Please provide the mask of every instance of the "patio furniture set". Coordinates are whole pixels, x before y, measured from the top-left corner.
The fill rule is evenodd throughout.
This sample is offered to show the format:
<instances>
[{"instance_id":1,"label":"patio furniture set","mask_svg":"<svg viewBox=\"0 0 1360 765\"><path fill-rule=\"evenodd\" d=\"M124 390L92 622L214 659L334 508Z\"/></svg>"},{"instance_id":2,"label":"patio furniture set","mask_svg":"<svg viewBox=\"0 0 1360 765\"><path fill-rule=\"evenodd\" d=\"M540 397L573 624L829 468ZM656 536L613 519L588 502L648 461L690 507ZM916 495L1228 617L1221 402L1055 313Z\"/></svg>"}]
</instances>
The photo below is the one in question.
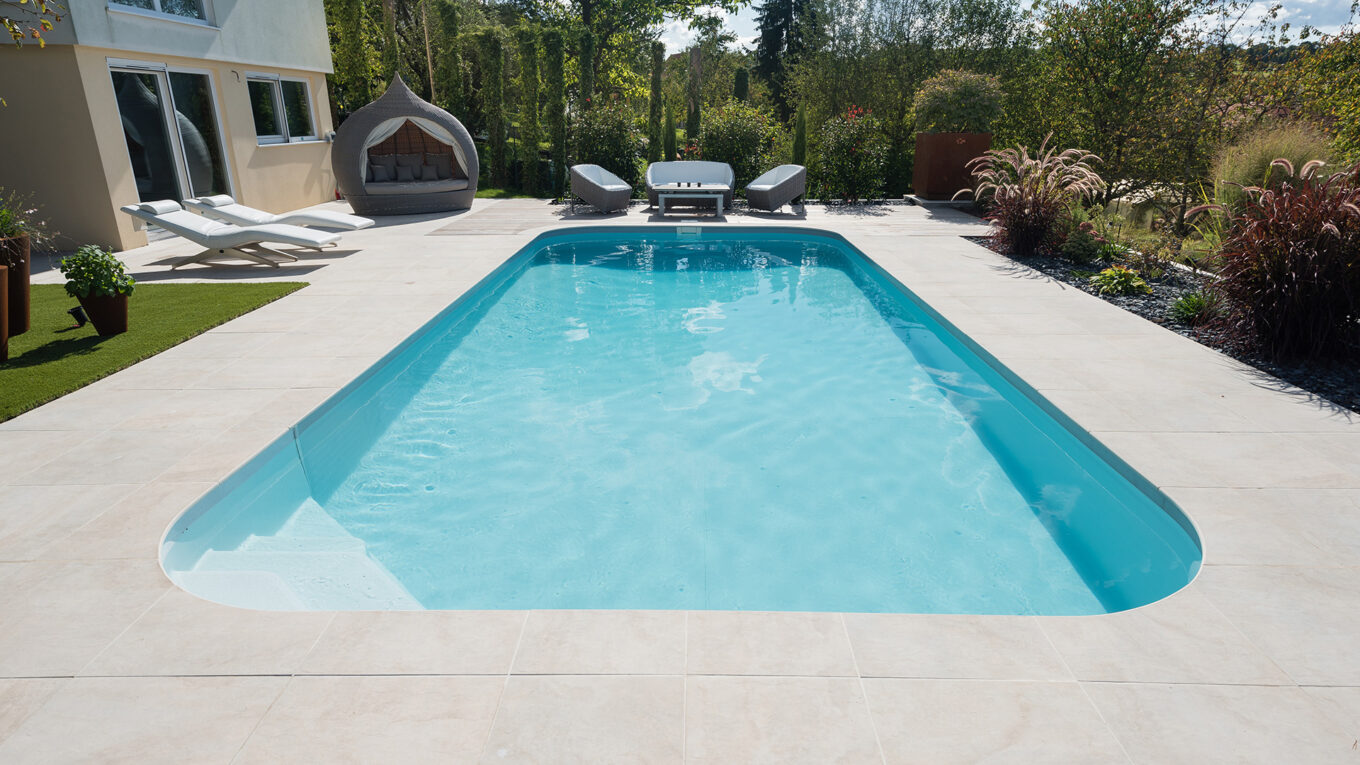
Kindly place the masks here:
<instances>
[{"instance_id":1,"label":"patio furniture set","mask_svg":"<svg viewBox=\"0 0 1360 765\"><path fill-rule=\"evenodd\" d=\"M735 178L731 166L726 163L706 161L651 162L646 171L646 186L649 205L656 208L661 216L666 214L668 202L682 200L691 206L713 207L717 216L722 217L725 206L730 208L734 200ZM632 188L625 180L596 164L580 164L570 168L572 201L579 198L605 214L626 209L632 197ZM751 208L772 212L802 196L806 191L806 167L788 164L774 168L755 179L746 188L747 203Z\"/></svg>"}]
</instances>

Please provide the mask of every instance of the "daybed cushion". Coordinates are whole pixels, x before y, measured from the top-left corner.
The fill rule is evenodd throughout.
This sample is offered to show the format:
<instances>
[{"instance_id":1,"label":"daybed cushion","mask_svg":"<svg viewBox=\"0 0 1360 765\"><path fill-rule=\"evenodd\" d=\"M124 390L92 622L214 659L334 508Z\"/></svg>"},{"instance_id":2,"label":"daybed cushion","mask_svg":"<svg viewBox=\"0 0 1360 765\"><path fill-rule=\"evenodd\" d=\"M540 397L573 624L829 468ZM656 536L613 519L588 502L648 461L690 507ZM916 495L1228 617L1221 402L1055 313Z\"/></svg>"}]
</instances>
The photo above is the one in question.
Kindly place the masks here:
<instances>
[{"instance_id":1,"label":"daybed cushion","mask_svg":"<svg viewBox=\"0 0 1360 765\"><path fill-rule=\"evenodd\" d=\"M399 154L395 155L397 167L404 167L417 168L424 163L424 159L423 154Z\"/></svg>"},{"instance_id":2,"label":"daybed cushion","mask_svg":"<svg viewBox=\"0 0 1360 765\"><path fill-rule=\"evenodd\" d=\"M370 163L369 168L369 182L387 182L393 180L392 171L384 165Z\"/></svg>"},{"instance_id":3,"label":"daybed cushion","mask_svg":"<svg viewBox=\"0 0 1360 765\"><path fill-rule=\"evenodd\" d=\"M439 176L437 170L434 165L426 164L421 166L420 176L419 180L424 181L435 181L439 180Z\"/></svg>"},{"instance_id":4,"label":"daybed cushion","mask_svg":"<svg viewBox=\"0 0 1360 765\"><path fill-rule=\"evenodd\" d=\"M465 190L469 185L467 179L452 179L447 180L374 183L365 184L364 189L365 193L370 195L413 194L438 193Z\"/></svg>"},{"instance_id":5,"label":"daybed cushion","mask_svg":"<svg viewBox=\"0 0 1360 765\"><path fill-rule=\"evenodd\" d=\"M414 167L400 164L397 167L397 174L395 180L398 182L411 182L417 180Z\"/></svg>"},{"instance_id":6,"label":"daybed cushion","mask_svg":"<svg viewBox=\"0 0 1360 765\"><path fill-rule=\"evenodd\" d=\"M427 153L425 156L427 164L433 165L436 169L439 180L452 179L452 157L448 154L439 154Z\"/></svg>"},{"instance_id":7,"label":"daybed cushion","mask_svg":"<svg viewBox=\"0 0 1360 765\"><path fill-rule=\"evenodd\" d=\"M388 155L369 155L370 164L384 166L388 171L390 176L395 177L395 169L397 165L397 159L396 155L386 154Z\"/></svg>"}]
</instances>

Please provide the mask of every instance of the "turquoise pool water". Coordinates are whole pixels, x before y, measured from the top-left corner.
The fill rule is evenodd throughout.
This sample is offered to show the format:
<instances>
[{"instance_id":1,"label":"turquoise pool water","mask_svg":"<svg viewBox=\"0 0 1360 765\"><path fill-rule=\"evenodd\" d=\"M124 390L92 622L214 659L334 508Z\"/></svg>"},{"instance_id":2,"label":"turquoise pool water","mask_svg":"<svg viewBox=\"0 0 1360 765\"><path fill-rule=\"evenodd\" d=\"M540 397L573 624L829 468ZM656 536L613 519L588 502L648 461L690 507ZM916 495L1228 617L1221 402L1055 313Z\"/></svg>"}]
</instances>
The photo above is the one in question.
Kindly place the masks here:
<instances>
[{"instance_id":1,"label":"turquoise pool water","mask_svg":"<svg viewBox=\"0 0 1360 765\"><path fill-rule=\"evenodd\" d=\"M169 531L163 549L164 568L182 587L212 600L254 608L603 609L707 609L1019 614L1094 614L1131 608L1163 597L1189 582L1200 564L1199 544L1179 511L1127 469L1117 469L983 359L908 292L840 239L816 234L742 230L693 234L648 230L574 232L541 238L192 508Z\"/></svg>"}]
</instances>

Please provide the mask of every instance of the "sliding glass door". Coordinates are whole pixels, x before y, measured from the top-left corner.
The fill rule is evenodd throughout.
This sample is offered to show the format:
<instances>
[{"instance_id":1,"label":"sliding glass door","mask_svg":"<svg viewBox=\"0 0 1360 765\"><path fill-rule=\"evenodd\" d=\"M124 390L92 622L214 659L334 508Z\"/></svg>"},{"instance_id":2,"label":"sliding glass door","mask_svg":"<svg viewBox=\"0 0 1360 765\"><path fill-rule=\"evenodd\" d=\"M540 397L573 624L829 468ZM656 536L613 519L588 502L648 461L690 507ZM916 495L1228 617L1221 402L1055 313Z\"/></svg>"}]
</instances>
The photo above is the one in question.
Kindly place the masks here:
<instances>
[{"instance_id":1,"label":"sliding glass door","mask_svg":"<svg viewBox=\"0 0 1360 765\"><path fill-rule=\"evenodd\" d=\"M113 67L111 73L130 162L140 201L175 200L204 195L231 193L210 78L207 74L148 67Z\"/></svg>"}]
</instances>

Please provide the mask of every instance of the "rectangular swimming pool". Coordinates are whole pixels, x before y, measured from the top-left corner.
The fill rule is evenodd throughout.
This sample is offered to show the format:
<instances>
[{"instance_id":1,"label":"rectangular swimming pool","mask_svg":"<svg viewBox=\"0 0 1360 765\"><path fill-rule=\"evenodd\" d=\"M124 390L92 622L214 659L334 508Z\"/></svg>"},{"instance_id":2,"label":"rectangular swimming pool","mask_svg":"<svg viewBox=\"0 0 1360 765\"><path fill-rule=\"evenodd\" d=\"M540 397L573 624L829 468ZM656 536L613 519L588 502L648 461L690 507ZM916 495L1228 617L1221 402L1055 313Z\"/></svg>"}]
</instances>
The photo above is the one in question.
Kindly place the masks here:
<instances>
[{"instance_id":1,"label":"rectangular swimming pool","mask_svg":"<svg viewBox=\"0 0 1360 765\"><path fill-rule=\"evenodd\" d=\"M166 571L181 587L211 600L245 607L283 609L702 609L1019 614L1095 614L1132 608L1168 596L1196 575L1201 553L1192 526L1167 499L1053 415L904 288L841 239L821 233L704 228L697 236L652 228L573 231L540 237L447 311L186 512L168 531L161 553Z\"/></svg>"}]
</instances>

